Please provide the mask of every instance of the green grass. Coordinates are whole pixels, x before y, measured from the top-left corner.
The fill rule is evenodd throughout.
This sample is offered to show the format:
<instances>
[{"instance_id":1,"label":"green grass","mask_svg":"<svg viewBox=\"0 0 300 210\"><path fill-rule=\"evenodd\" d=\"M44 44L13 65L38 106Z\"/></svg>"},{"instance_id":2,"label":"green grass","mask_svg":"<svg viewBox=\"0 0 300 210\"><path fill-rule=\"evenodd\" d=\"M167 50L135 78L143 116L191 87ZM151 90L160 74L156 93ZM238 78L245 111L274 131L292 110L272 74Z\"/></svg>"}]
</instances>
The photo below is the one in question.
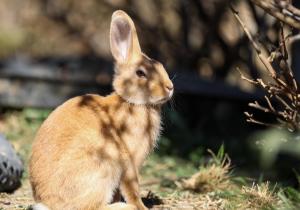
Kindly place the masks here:
<instances>
[{"instance_id":1,"label":"green grass","mask_svg":"<svg viewBox=\"0 0 300 210\"><path fill-rule=\"evenodd\" d=\"M50 112L50 110L34 109L24 109L21 111L16 111L14 110L6 111L2 114L0 122L0 132L4 134L10 141L13 145L17 152L20 156L25 165L25 169L27 169L28 160L31 149L31 144L34 138L35 133L41 124L43 122ZM23 175L23 179L26 179L28 176L27 170L25 170Z\"/></svg>"}]
</instances>

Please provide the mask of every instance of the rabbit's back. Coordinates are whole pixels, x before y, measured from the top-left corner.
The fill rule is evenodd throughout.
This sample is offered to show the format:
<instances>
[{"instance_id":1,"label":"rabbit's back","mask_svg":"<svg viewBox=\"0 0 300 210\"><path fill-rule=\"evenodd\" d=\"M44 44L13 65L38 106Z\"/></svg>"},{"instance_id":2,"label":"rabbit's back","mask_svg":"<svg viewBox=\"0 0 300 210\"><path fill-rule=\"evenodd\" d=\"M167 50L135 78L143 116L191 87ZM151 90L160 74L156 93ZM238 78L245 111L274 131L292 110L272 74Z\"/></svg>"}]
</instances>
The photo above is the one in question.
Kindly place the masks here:
<instances>
[{"instance_id":1,"label":"rabbit's back","mask_svg":"<svg viewBox=\"0 0 300 210\"><path fill-rule=\"evenodd\" d=\"M30 167L30 178L33 188L33 192L37 201L41 201L54 209L94 209L104 203L108 202L111 198L113 192L109 188L117 187L118 180L120 179L121 171L118 160L113 158L104 157L105 154L104 147L105 140L100 137L101 114L105 118L105 112L99 106L104 98L99 96L87 95L74 98L68 101L56 109L43 124L38 132L33 145ZM111 152L110 156L118 157L116 148L112 149L115 145L111 142L107 142L106 148L111 148ZM106 185L109 189L104 189Z\"/></svg>"}]
</instances>

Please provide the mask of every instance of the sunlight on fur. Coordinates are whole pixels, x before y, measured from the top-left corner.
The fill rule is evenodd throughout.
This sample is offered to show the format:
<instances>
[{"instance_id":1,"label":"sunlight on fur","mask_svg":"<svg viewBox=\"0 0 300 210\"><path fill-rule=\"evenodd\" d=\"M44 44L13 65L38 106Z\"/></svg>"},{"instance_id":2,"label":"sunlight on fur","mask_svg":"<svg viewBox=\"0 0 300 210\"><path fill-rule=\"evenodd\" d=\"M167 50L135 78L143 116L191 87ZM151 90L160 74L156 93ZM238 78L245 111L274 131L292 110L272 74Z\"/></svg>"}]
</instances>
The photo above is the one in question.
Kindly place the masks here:
<instances>
[{"instance_id":1,"label":"sunlight on fur","mask_svg":"<svg viewBox=\"0 0 300 210\"><path fill-rule=\"evenodd\" d=\"M67 210L126 209L131 210L136 209L143 210L147 209L140 198L139 185L139 170L147 156L154 148L161 130L161 105L172 97L174 89L173 85L163 65L142 53L133 21L125 12L118 10L112 16L110 38L111 51L115 61L115 73L113 84L115 92L105 97L93 94L75 97L67 101L52 112L39 129L33 144L30 165L30 180L35 201L43 204L53 210ZM118 203L120 197L113 194L119 190L127 203ZM110 204L113 201L117 203Z\"/></svg>"}]
</instances>

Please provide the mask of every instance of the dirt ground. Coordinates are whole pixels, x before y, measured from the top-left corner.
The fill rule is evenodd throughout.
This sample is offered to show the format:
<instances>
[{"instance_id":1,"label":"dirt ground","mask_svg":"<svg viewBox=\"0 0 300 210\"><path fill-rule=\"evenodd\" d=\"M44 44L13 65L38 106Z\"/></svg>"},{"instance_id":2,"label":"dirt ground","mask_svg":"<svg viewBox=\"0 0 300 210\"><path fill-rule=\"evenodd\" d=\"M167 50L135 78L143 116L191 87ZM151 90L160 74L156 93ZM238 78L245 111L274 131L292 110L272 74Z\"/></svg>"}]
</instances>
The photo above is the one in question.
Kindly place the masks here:
<instances>
[{"instance_id":1,"label":"dirt ground","mask_svg":"<svg viewBox=\"0 0 300 210\"><path fill-rule=\"evenodd\" d=\"M200 209L200 202L203 206L203 202L195 195L188 194L180 199L176 196L168 196L163 199L161 199L156 196L144 187L143 186L142 192L143 200L146 205L151 209L156 210L172 210L178 209L187 210ZM12 194L0 193L0 210L24 210L28 208L34 202L31 193L30 185L28 181L25 181L20 189L19 189Z\"/></svg>"},{"instance_id":2,"label":"dirt ground","mask_svg":"<svg viewBox=\"0 0 300 210\"><path fill-rule=\"evenodd\" d=\"M26 181L22 186L21 188L20 188L12 194L0 193L0 209L11 210L18 210L25 209L33 203L33 199L32 199L30 186L28 181Z\"/></svg>"}]
</instances>

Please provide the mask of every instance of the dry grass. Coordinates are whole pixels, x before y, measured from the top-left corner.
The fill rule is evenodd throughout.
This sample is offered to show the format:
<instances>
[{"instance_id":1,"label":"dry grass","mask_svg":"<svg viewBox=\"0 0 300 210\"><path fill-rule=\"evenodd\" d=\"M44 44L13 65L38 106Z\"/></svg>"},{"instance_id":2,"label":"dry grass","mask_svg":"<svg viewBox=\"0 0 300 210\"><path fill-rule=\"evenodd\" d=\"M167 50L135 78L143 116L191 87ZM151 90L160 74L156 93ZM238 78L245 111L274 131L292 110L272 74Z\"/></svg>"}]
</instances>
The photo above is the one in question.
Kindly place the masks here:
<instances>
[{"instance_id":1,"label":"dry grass","mask_svg":"<svg viewBox=\"0 0 300 210\"><path fill-rule=\"evenodd\" d=\"M270 189L269 185L269 181L260 185L256 184L253 184L252 187L244 186L243 186L241 191L244 202L240 203L244 210L245 209L263 209L272 208L273 205L278 203L279 201L278 197L274 193L274 189Z\"/></svg>"},{"instance_id":2,"label":"dry grass","mask_svg":"<svg viewBox=\"0 0 300 210\"><path fill-rule=\"evenodd\" d=\"M180 195L173 195L171 194L163 199L163 204L162 204L158 206L154 206L154 209L185 209L191 209L220 210L225 209L226 201L223 199L219 197L219 198L216 197L211 194L202 194L192 193L187 191L183 193L180 193Z\"/></svg>"},{"instance_id":3,"label":"dry grass","mask_svg":"<svg viewBox=\"0 0 300 210\"><path fill-rule=\"evenodd\" d=\"M177 185L184 190L188 190L192 194L197 192L197 209L240 209L244 210L275 209L282 209L283 204L275 191L275 187L271 190L269 182L258 184L252 184L252 186L238 184L238 183L234 181L234 176L232 176L231 169L230 160L226 154L224 154L224 149L222 146L217 155L216 155L210 151L212 157L212 161L200 167L199 171L187 179L181 180Z\"/></svg>"},{"instance_id":4,"label":"dry grass","mask_svg":"<svg viewBox=\"0 0 300 210\"><path fill-rule=\"evenodd\" d=\"M187 190L191 190L197 192L204 193L221 190L228 189L232 184L231 185L230 174L230 162L229 158L224 158L221 163L222 164L219 164L215 162L206 166L204 166L200 167L199 172L198 172L189 178L184 180L183 181L181 185L183 189Z\"/></svg>"}]
</instances>

